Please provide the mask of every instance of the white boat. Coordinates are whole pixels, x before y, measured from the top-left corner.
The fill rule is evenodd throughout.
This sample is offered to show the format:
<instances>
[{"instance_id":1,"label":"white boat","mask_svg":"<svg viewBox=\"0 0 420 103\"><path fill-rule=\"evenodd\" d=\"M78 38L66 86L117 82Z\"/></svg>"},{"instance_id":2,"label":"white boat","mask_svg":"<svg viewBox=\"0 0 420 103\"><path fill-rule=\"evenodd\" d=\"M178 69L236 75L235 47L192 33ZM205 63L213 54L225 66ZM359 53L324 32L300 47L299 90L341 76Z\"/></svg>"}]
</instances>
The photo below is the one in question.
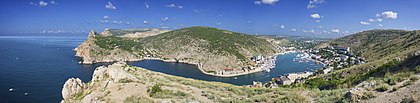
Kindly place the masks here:
<instances>
[{"instance_id":1,"label":"white boat","mask_svg":"<svg viewBox=\"0 0 420 103\"><path fill-rule=\"evenodd\" d=\"M271 71L270 69L267 69L265 70L267 73Z\"/></svg>"}]
</instances>

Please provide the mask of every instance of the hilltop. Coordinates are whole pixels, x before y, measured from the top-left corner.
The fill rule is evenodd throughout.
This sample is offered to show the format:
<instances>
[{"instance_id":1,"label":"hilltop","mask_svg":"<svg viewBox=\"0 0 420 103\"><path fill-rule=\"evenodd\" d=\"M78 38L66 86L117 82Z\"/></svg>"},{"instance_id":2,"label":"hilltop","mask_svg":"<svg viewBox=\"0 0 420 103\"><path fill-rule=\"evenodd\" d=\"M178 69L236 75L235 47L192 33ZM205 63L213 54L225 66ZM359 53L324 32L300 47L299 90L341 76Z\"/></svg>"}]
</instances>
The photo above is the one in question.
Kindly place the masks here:
<instances>
[{"instance_id":1,"label":"hilltop","mask_svg":"<svg viewBox=\"0 0 420 103\"><path fill-rule=\"evenodd\" d=\"M129 30L120 30L108 29L101 33L93 31L89 34L88 38L85 42L75 49L76 53L76 56L81 57L82 63L87 64L102 62L127 61L136 61L144 59L158 59L170 62L179 62L195 64L206 74L224 76L222 75L237 74L243 74L255 72L255 63L250 58L256 55L261 55L267 57L273 56L278 50L271 44L264 39L258 38L256 36L208 27L196 26L198 27L191 27L170 31L157 31L149 30L147 31L139 29ZM125 36L128 35L145 33L146 32L151 35L145 36L139 36L135 38ZM229 72L224 71L229 69Z\"/></svg>"}]
</instances>

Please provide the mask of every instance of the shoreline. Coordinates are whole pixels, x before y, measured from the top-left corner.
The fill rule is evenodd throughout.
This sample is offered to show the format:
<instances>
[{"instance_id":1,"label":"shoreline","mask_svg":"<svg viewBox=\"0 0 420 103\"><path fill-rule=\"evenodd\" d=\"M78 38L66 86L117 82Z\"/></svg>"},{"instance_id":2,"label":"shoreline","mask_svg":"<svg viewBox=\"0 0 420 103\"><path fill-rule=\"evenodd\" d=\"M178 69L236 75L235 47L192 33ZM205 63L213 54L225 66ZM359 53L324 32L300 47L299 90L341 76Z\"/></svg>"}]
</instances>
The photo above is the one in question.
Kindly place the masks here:
<instances>
[{"instance_id":1,"label":"shoreline","mask_svg":"<svg viewBox=\"0 0 420 103\"><path fill-rule=\"evenodd\" d=\"M123 61L126 62L138 62L144 60L159 60L164 62L173 63L182 63L189 64L197 66L201 73L212 76L219 77L227 78L234 77L238 76L251 74L255 73L262 72L267 69L274 69L269 67L276 65L275 64L275 63L271 65L266 68L260 67L255 67L256 69L245 72L237 73L238 74L233 74L221 75L212 73L208 73L202 69L201 70L201 66L197 63L193 63L184 61L168 60L165 60L161 58L156 58L146 57L146 58L131 60ZM102 62L94 62L86 63L81 61L79 62L83 62L81 64L87 65L91 65L97 63L108 63L117 62L119 61ZM277 53L271 56L270 57L270 58L275 57L279 56L277 55L282 55L287 54L287 52L285 53ZM278 58L273 58L275 59L274 62L278 61L276 59Z\"/></svg>"}]
</instances>

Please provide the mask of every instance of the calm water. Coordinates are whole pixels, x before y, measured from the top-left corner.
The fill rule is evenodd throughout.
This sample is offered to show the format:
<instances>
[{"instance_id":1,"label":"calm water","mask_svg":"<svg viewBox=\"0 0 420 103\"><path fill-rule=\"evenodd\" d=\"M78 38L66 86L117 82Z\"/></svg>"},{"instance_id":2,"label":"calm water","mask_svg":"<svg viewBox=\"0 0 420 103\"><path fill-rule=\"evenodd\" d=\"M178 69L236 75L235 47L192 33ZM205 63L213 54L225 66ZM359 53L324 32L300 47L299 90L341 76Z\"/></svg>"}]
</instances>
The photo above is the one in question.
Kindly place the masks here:
<instances>
[{"instance_id":1,"label":"calm water","mask_svg":"<svg viewBox=\"0 0 420 103\"><path fill-rule=\"evenodd\" d=\"M0 103L23 102L40 102L44 103L57 102L61 101L61 90L64 83L68 78L73 77L81 78L85 82L89 82L95 67L103 65L109 65L109 63L105 63L90 65L82 65L78 64L78 58L74 57L75 52L71 51L86 39L86 35L81 35L77 36L0 36L0 44L2 45L0 48ZM293 72L297 72L320 67L320 65L316 65L313 63L300 63L291 61L297 54L288 54L286 55L278 56L276 68L268 73L264 72L241 76L238 76L237 79L231 78L222 78L205 75L198 70L196 66L187 64L175 63L166 63L161 61L151 60L136 62L129 62L129 64L168 74L203 80L224 82L239 85L250 84L254 81L268 81L273 77L287 73ZM9 93L9 88L13 88L16 90ZM24 93L29 93L25 97Z\"/></svg>"}]
</instances>

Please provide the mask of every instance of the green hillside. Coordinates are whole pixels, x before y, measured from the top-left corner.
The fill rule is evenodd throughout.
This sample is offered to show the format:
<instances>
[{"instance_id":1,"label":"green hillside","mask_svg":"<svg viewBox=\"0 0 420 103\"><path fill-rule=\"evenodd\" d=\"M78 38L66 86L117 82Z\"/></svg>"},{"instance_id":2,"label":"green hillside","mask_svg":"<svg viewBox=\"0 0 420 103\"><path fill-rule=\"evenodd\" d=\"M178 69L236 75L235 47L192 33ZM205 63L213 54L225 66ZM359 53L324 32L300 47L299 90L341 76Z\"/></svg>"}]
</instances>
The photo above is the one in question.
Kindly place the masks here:
<instances>
[{"instance_id":1,"label":"green hillside","mask_svg":"<svg viewBox=\"0 0 420 103\"><path fill-rule=\"evenodd\" d=\"M262 39L257 38L254 36L220 29L207 27L189 27L191 28L186 28L172 31L148 38L143 39L146 44L161 49L166 49L164 43L170 41L176 41L179 46L187 45L191 45L191 40L202 40L208 43L208 45L200 45L204 49L208 50L209 52L214 53L225 55L233 55L241 60L248 60L247 56L240 52L242 48L249 50L256 54L273 54L275 51L270 43ZM176 48L178 47L173 47Z\"/></svg>"},{"instance_id":2,"label":"green hillside","mask_svg":"<svg viewBox=\"0 0 420 103\"><path fill-rule=\"evenodd\" d=\"M106 50L103 52L93 52L96 53L106 53L100 55L110 55L106 51L120 49L124 51L127 51L141 58L148 57L155 57L167 60L179 60L196 64L202 64L205 71L216 71L225 68L232 68L240 71L242 67L253 66L253 63L250 58L255 55L271 56L276 53L276 48L271 44L265 40L252 35L250 35L208 27L202 27L198 26L196 27L190 27L167 32L157 35L140 38L127 38L117 36L119 35L124 35L120 33L129 33L132 31L114 30L108 30L111 36L96 35L93 42L101 48ZM99 51L98 49L93 51ZM116 33L118 34L111 34Z\"/></svg>"},{"instance_id":3,"label":"green hillside","mask_svg":"<svg viewBox=\"0 0 420 103\"><path fill-rule=\"evenodd\" d=\"M420 63L420 31L388 30L369 30L344 37L340 38L327 42L327 45L334 45L349 46L353 52L360 53L355 55L360 55L368 60L367 64L358 65L343 69L339 70L329 74L319 76L307 81L307 86L321 88L319 89L324 89L347 88L352 87L364 81L374 80L380 83L389 83L390 79L394 80L398 80L400 82L409 78L415 73L419 73L420 69L419 65ZM391 86L395 83L391 83L389 84L385 84Z\"/></svg>"}]
</instances>

